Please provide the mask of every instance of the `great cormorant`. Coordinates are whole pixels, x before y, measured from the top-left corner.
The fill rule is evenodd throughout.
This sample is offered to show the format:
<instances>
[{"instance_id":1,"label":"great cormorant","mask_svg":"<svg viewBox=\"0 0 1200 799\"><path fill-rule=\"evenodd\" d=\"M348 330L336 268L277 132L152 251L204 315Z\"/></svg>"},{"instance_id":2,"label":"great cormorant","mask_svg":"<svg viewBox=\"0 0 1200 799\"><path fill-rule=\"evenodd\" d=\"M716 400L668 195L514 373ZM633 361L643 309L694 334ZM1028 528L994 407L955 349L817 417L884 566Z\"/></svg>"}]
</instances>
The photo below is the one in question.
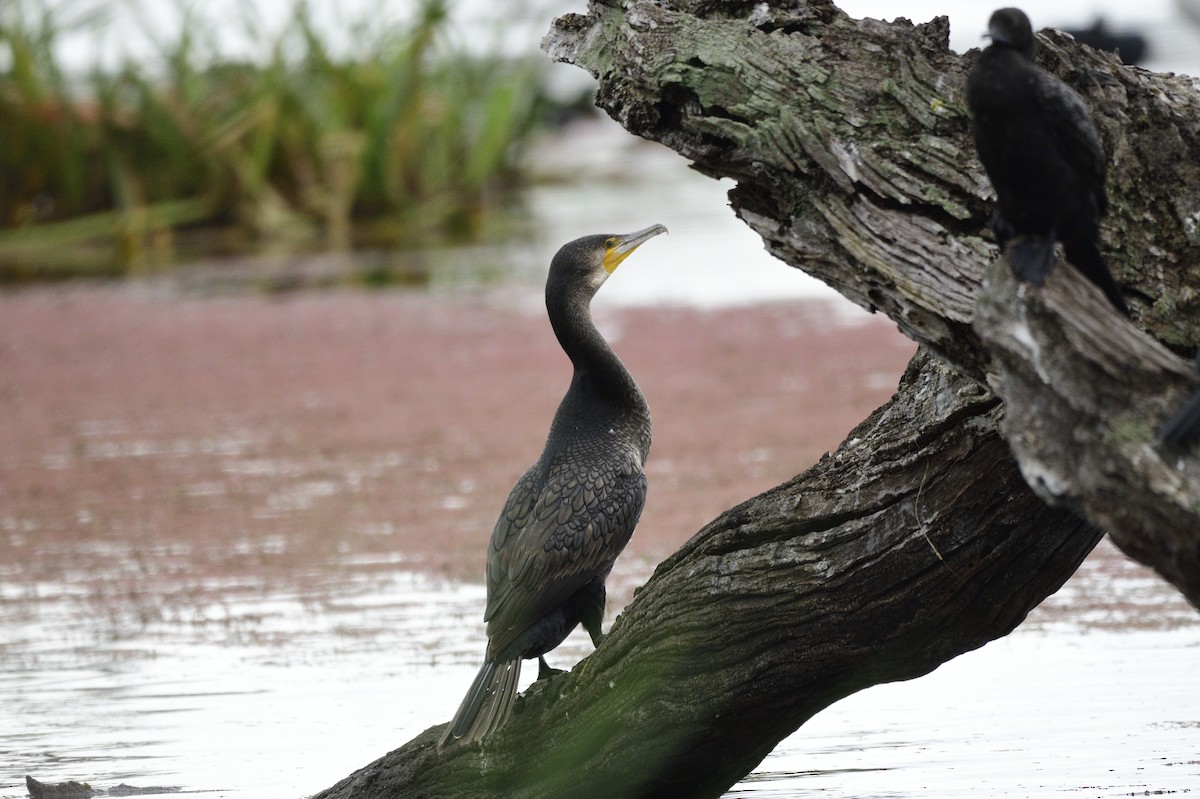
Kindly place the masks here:
<instances>
[{"instance_id":1,"label":"great cormorant","mask_svg":"<svg viewBox=\"0 0 1200 799\"><path fill-rule=\"evenodd\" d=\"M967 99L978 154L997 194L999 211L992 225L1003 247L1012 236L1025 237L1009 251L1014 274L1020 279L1040 286L1054 261L1054 240L1062 242L1067 260L1098 286L1117 309L1128 315L1127 306L1098 249L1099 221L1108 209L1104 183L1106 167L1101 141L1080 96L1063 82L1038 68L1033 61L1035 41L1029 19L1019 8L1001 8L991 16L987 35L993 42L980 55L967 80Z\"/></svg>"},{"instance_id":2,"label":"great cormorant","mask_svg":"<svg viewBox=\"0 0 1200 799\"><path fill-rule=\"evenodd\" d=\"M559 645L577 624L582 624L596 645L600 643L606 578L633 531L643 507L647 485L643 467L652 440L648 406L633 378L594 326L590 311L591 298L610 274L642 243L667 230L660 224L630 234L586 236L564 245L552 259L544 293L551 326L574 368L571 384L558 408L542 454L513 487L493 530L487 558L487 647L483 665L439 743L439 748L479 740L501 726L511 713L522 660L537 657L544 673L548 668L541 656Z\"/></svg>"}]
</instances>

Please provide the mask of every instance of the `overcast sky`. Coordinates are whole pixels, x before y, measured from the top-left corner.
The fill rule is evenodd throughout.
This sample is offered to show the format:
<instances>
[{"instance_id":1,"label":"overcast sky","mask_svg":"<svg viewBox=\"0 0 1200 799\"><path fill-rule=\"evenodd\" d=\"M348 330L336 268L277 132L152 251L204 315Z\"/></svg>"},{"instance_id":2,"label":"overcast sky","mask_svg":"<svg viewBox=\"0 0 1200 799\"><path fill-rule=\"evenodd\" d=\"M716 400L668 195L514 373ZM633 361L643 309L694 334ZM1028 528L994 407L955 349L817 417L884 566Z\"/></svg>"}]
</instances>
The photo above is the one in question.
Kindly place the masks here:
<instances>
[{"instance_id":1,"label":"overcast sky","mask_svg":"<svg viewBox=\"0 0 1200 799\"><path fill-rule=\"evenodd\" d=\"M1167 60L1145 66L1200 73L1200 24L1181 25L1180 2L1200 6L1200 0L1044 0L1036 5L1026 4L1035 27L1086 27L1101 15L1111 26L1140 28L1151 35L1152 49L1156 38L1165 39L1157 54ZM553 16L569 11L585 11L587 0L512 0L498 4L490 0L449 0L454 16L469 25L459 30L467 40L500 41L508 52L534 53ZM115 18L102 35L92 32L70 37L63 45L64 57L74 68L85 69L98 61L110 67L119 63L124 53L142 61L154 53L144 33L145 29L178 30L177 4L158 0L123 0L114 4ZM978 46L993 5L973 0L838 0L838 5L853 16L891 19L902 15L918 23L943 14L951 20L951 47L960 52ZM263 52L262 43L250 43L245 19L257 20L252 27L269 41L272 32L280 29L297 0L214 0L193 5L204 15L221 21L221 55L234 56ZM308 0L314 15L338 45L353 47L352 43L336 42L336 34L348 28L338 21L369 19L379 23L405 18L418 6L416 0Z\"/></svg>"}]
</instances>

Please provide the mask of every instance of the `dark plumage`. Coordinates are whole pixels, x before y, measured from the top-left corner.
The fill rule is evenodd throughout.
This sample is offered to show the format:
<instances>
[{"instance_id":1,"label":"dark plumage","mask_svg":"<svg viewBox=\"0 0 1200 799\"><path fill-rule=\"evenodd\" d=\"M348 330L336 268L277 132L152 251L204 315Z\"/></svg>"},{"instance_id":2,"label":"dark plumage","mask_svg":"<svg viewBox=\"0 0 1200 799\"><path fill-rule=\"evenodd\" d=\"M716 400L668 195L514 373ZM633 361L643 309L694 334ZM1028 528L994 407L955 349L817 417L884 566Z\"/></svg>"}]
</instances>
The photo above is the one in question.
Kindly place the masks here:
<instances>
[{"instance_id":1,"label":"dark plumage","mask_svg":"<svg viewBox=\"0 0 1200 799\"><path fill-rule=\"evenodd\" d=\"M581 623L598 646L605 601L604 581L632 533L642 511L647 485L643 467L652 440L649 410L638 386L592 323L589 301L606 278L637 246L667 229L657 225L631 234L587 236L568 243L553 257L546 285L546 305L553 330L574 367L572 381L556 413L543 452L512 489L492 533L487 562L487 646L485 660L455 716L439 741L439 747L478 740L503 725L512 709L522 659L540 657L560 644L575 626Z\"/></svg>"},{"instance_id":2,"label":"dark plumage","mask_svg":"<svg viewBox=\"0 0 1200 799\"><path fill-rule=\"evenodd\" d=\"M990 17L988 35L993 43L981 53L967 80L967 98L977 150L998 197L999 210L992 225L1002 246L1015 236L1023 237L1009 252L1014 274L1023 281L1041 285L1054 262L1053 242L1062 242L1067 260L1100 288L1116 308L1128 315L1128 306L1098 251L1099 222L1108 209L1104 184L1106 168L1102 144L1081 97L1063 82L1038 68L1033 61L1035 41L1028 17L1017 8L1002 8Z\"/></svg>"},{"instance_id":3,"label":"dark plumage","mask_svg":"<svg viewBox=\"0 0 1200 799\"><path fill-rule=\"evenodd\" d=\"M1148 49L1145 37L1139 34L1130 32L1112 32L1102 18L1097 18L1090 28L1064 30L1081 43L1102 51L1115 53L1125 65L1136 65L1146 57Z\"/></svg>"}]
</instances>

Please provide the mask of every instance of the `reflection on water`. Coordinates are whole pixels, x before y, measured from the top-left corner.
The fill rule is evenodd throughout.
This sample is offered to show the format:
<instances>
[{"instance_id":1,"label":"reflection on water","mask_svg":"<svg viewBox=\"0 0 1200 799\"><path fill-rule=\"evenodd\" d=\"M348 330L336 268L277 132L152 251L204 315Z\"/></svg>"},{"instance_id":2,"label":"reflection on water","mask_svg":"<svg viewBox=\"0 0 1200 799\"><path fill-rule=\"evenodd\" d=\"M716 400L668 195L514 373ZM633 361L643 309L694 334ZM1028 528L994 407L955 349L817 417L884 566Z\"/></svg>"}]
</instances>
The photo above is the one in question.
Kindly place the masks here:
<instances>
[{"instance_id":1,"label":"reflection on water","mask_svg":"<svg viewBox=\"0 0 1200 799\"><path fill-rule=\"evenodd\" d=\"M561 244L587 234L629 232L658 222L669 228L669 241L644 251L611 276L597 301L604 306L682 305L705 308L802 298L836 299L853 313L862 313L821 282L771 257L759 237L731 213L726 195L733 181L715 181L690 169L687 160L662 146L629 136L616 123L606 119L586 119L538 142L529 168L534 182L500 228L514 232L505 241L414 251L335 252L244 256L203 263L199 269L184 268L166 278L168 282L203 291L250 288L279 290L350 283L419 285L434 292L461 293L517 286L537 305L549 262Z\"/></svg>"},{"instance_id":2,"label":"reflection on water","mask_svg":"<svg viewBox=\"0 0 1200 799\"><path fill-rule=\"evenodd\" d=\"M81 570L56 581L29 581L9 570L0 581L0 713L0 798L24 797L23 774L46 781L87 780L100 787L120 783L173 785L230 796L297 797L324 787L425 729L448 718L475 669L482 646L482 586L451 583L408 570L403 559L355 556L303 574L290 583L214 577L187 588L188 602L180 602L171 575L125 584L108 571ZM1200 784L1200 696L1193 686L1200 634L1198 617L1169 589L1104 543L1074 579L1012 635L945 665L924 679L869 689L828 709L783 743L731 796L957 797L980 791L989 796L1112 795L1193 789ZM621 562L612 593L618 606L649 573L651 563ZM578 633L551 660L567 666L591 649ZM94 547L88 553L115 569L134 554L119 547ZM166 566L195 555L174 551L137 555Z\"/></svg>"},{"instance_id":3,"label":"reflection on water","mask_svg":"<svg viewBox=\"0 0 1200 799\"><path fill-rule=\"evenodd\" d=\"M0 733L0 763L4 763L2 797L25 795L20 775L29 773L44 781L85 779L95 784L166 784L254 797L293 797L312 792L440 718L445 702L459 687L444 665L476 657L467 634L482 602L482 587L450 585L404 571L398 564L352 563L292 586L268 586L250 581L210 585L211 598L197 600L186 618L156 612L169 584L143 584L109 600L115 607L99 613L97 594L105 589L86 580L27 586L18 593L6 582L2 607L4 675L0 680L0 704L6 717Z\"/></svg>"}]
</instances>

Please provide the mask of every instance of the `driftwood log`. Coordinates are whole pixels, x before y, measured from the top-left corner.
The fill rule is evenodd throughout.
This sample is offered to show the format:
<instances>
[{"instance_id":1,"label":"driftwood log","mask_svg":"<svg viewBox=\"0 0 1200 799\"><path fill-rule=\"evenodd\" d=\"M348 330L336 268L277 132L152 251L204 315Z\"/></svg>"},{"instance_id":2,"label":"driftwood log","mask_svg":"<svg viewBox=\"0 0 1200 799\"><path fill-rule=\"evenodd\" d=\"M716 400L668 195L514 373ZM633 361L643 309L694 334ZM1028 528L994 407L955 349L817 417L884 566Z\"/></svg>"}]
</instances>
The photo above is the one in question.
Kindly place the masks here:
<instances>
[{"instance_id":1,"label":"driftwood log","mask_svg":"<svg viewBox=\"0 0 1200 799\"><path fill-rule=\"evenodd\" d=\"M593 0L588 14L559 18L543 43L550 56L587 68L598 80L598 104L632 133L668 144L709 175L734 177L731 206L781 260L820 277L860 305L886 313L921 346L892 401L863 422L834 453L786 484L733 508L701 530L640 589L597 651L570 672L535 684L519 702L511 722L481 746L436 754L440 724L318 795L322 799L385 797L718 797L817 711L864 687L918 676L1009 631L1069 577L1107 529L1124 550L1152 565L1200 608L1200 467L1195 453L1163 453L1153 433L1198 382L1185 360L1200 338L1200 93L1195 81L1130 69L1055 32L1042 32L1040 60L1089 100L1110 158L1110 216L1104 224L1104 252L1135 309L1133 323L1120 318L1091 286L1062 261L1041 290L1017 284L987 233L990 191L971 145L962 91L973 56L950 53L945 19L922 25L851 19L827 1Z\"/></svg>"}]
</instances>

